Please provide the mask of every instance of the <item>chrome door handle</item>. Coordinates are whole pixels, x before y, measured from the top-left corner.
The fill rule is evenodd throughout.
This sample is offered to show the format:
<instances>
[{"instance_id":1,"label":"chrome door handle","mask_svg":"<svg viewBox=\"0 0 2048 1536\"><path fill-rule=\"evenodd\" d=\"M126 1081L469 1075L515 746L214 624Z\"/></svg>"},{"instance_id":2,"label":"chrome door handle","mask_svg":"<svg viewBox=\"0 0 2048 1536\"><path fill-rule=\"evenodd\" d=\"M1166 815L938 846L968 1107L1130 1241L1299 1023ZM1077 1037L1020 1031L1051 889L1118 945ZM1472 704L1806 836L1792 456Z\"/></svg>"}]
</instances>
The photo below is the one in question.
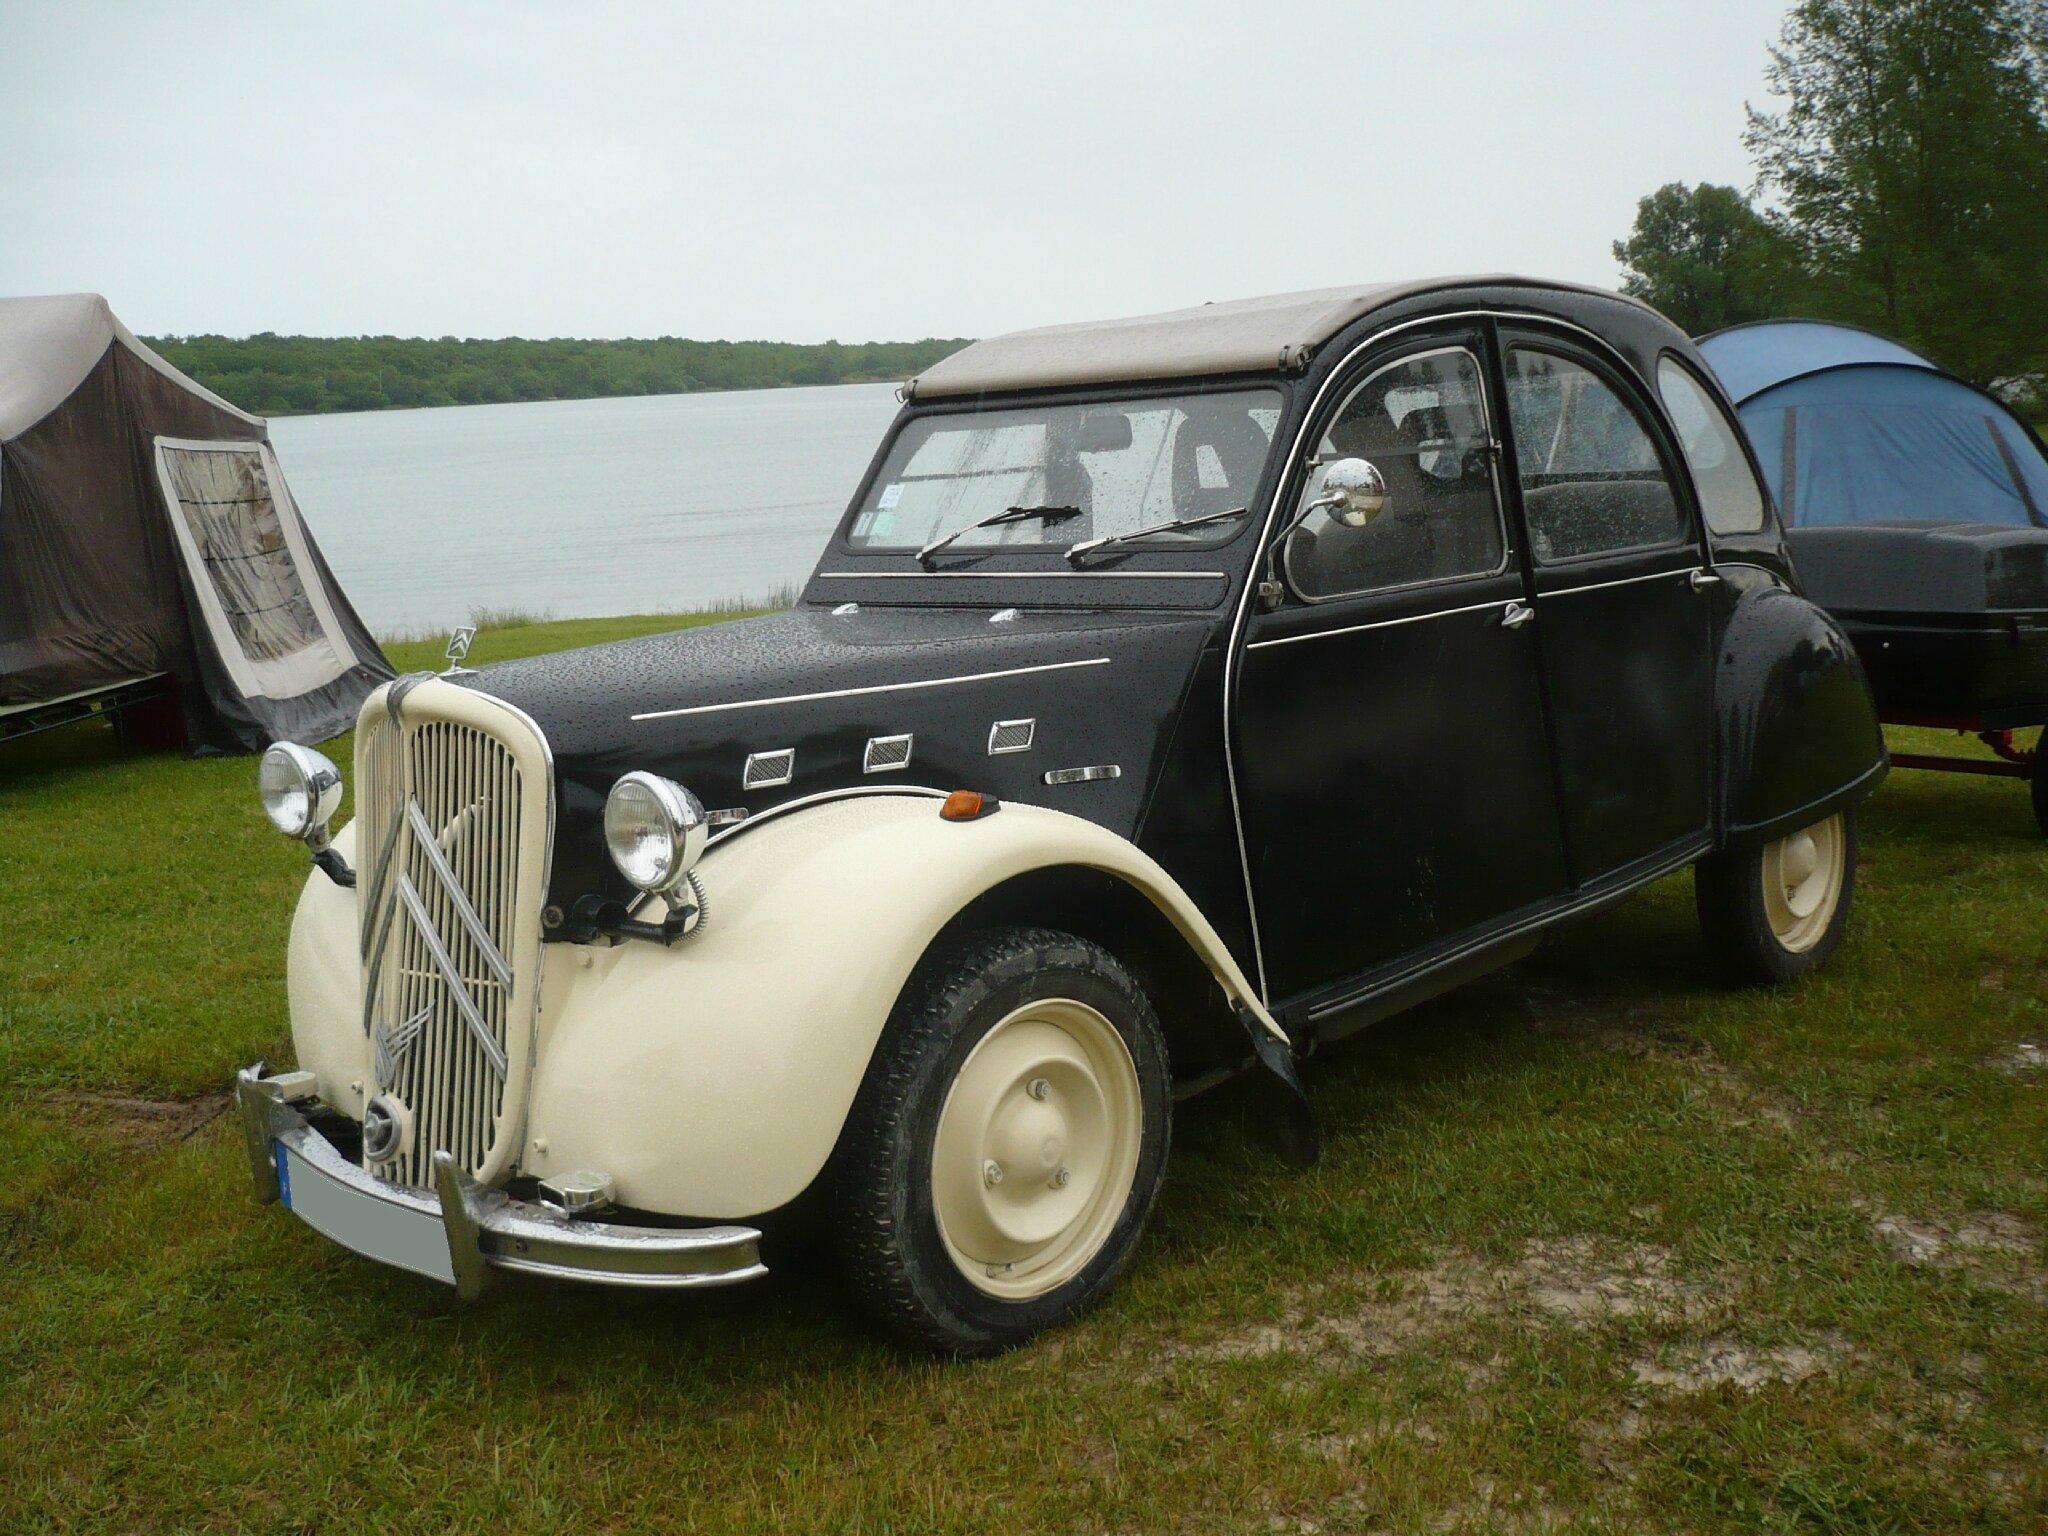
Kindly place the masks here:
<instances>
[{"instance_id":1,"label":"chrome door handle","mask_svg":"<svg viewBox=\"0 0 2048 1536\"><path fill-rule=\"evenodd\" d=\"M1535 609L1518 601L1511 600L1505 605L1500 622L1504 629L1515 630L1525 625L1535 618Z\"/></svg>"},{"instance_id":2,"label":"chrome door handle","mask_svg":"<svg viewBox=\"0 0 2048 1536\"><path fill-rule=\"evenodd\" d=\"M1688 583L1691 589L1696 592L1722 583L1723 578L1703 568L1696 568L1688 572Z\"/></svg>"}]
</instances>

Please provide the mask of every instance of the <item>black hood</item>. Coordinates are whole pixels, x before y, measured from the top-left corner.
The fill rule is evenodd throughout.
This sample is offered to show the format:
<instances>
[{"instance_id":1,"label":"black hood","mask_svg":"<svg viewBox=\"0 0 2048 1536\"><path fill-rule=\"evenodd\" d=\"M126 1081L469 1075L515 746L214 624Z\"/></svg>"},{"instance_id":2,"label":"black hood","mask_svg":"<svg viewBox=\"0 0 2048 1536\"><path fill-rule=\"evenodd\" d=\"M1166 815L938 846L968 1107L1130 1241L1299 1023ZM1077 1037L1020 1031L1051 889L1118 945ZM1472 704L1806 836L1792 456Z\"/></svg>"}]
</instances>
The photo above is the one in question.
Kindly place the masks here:
<instances>
[{"instance_id":1,"label":"black hood","mask_svg":"<svg viewBox=\"0 0 2048 1536\"><path fill-rule=\"evenodd\" d=\"M584 893L626 894L601 845L603 798L621 773L642 768L676 779L712 810L743 808L752 814L794 798L860 785L916 784L941 789L968 788L1072 811L1132 837L1202 643L1216 629L1214 615L1022 612L997 623L988 609L868 608L845 614L809 606L780 614L697 627L484 668L457 681L518 707L540 725L554 753L559 815L550 904L565 910ZM793 751L789 782L747 789L743 778L749 755ZM865 759L871 738L910 735L908 765L870 773ZM990 753L997 721L1033 721L1029 751ZM1115 767L1115 777L1048 787L1045 772L1073 767Z\"/></svg>"}]
</instances>

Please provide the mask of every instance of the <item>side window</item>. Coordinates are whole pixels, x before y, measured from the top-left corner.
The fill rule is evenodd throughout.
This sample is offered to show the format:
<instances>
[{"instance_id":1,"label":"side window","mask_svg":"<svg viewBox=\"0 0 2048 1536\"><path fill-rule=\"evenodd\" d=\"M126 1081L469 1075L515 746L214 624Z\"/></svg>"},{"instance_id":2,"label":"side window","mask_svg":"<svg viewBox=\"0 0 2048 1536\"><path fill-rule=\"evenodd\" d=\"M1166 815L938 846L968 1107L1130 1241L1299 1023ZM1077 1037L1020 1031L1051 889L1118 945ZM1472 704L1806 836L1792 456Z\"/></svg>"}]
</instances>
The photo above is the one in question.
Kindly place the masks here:
<instances>
[{"instance_id":1,"label":"side window","mask_svg":"<svg viewBox=\"0 0 2048 1536\"><path fill-rule=\"evenodd\" d=\"M1551 563L1676 541L1687 533L1684 515L1663 470L1648 431L1629 404L1596 374L1568 357L1519 345L1509 353L1507 402L1533 552L1540 562Z\"/></svg>"},{"instance_id":2,"label":"side window","mask_svg":"<svg viewBox=\"0 0 2048 1536\"><path fill-rule=\"evenodd\" d=\"M1372 373L1346 397L1318 446L1318 465L1303 490L1303 502L1318 498L1328 466L1342 458L1370 460L1384 478L1388 492L1382 510L1362 527L1348 526L1321 510L1310 514L1288 543L1284 554L1291 583L1304 597L1319 599L1495 571L1502 565L1504 545L1492 467L1480 370L1474 355L1460 347L1403 358Z\"/></svg>"},{"instance_id":3,"label":"side window","mask_svg":"<svg viewBox=\"0 0 2048 1536\"><path fill-rule=\"evenodd\" d=\"M1739 534L1759 532L1765 523L1765 501L1737 436L1737 429L1708 392L1685 367L1668 357L1659 362L1658 386L1677 431L1699 495L1707 526L1716 534Z\"/></svg>"}]
</instances>

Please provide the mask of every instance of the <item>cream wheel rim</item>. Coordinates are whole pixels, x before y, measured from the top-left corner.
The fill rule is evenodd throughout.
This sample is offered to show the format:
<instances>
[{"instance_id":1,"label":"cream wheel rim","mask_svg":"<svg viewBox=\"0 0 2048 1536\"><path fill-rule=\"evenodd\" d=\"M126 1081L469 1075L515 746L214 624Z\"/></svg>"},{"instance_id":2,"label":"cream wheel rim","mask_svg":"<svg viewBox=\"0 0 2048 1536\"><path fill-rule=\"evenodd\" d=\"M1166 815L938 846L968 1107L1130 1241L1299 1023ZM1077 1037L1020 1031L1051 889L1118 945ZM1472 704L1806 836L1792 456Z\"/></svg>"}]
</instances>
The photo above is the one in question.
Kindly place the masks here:
<instances>
[{"instance_id":1,"label":"cream wheel rim","mask_svg":"<svg viewBox=\"0 0 2048 1536\"><path fill-rule=\"evenodd\" d=\"M1827 932L1839 903L1846 860L1846 841L1843 818L1836 815L1766 845L1762 862L1762 882L1766 916L1777 942L1791 954L1810 950Z\"/></svg>"},{"instance_id":2,"label":"cream wheel rim","mask_svg":"<svg viewBox=\"0 0 2048 1536\"><path fill-rule=\"evenodd\" d=\"M932 1199L939 1232L953 1263L976 1288L994 1297L1020 1301L1043 1295L1072 1279L1100 1252L1122 1215L1136 1178L1142 1139L1143 1109L1137 1070L1124 1040L1104 1014L1074 999L1054 998L1026 1003L993 1026L963 1061L940 1111L933 1150Z\"/></svg>"}]
</instances>

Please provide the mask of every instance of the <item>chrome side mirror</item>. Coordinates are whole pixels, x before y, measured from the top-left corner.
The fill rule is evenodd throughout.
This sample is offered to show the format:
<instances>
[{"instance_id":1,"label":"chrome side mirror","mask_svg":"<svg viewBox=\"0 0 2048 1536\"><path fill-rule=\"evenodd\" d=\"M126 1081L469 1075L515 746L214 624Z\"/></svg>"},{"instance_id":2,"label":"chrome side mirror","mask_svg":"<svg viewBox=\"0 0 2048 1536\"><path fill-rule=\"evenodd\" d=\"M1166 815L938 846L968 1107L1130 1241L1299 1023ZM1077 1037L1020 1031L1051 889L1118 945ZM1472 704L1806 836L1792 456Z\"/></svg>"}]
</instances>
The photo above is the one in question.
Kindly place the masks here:
<instances>
[{"instance_id":1,"label":"chrome side mirror","mask_svg":"<svg viewBox=\"0 0 2048 1536\"><path fill-rule=\"evenodd\" d=\"M1309 503L1303 513L1319 510L1327 511L1335 522L1347 527L1361 528L1369 524L1386 509L1387 487L1383 476L1374 464L1361 458L1344 458L1331 463L1324 472L1322 494Z\"/></svg>"}]
</instances>

